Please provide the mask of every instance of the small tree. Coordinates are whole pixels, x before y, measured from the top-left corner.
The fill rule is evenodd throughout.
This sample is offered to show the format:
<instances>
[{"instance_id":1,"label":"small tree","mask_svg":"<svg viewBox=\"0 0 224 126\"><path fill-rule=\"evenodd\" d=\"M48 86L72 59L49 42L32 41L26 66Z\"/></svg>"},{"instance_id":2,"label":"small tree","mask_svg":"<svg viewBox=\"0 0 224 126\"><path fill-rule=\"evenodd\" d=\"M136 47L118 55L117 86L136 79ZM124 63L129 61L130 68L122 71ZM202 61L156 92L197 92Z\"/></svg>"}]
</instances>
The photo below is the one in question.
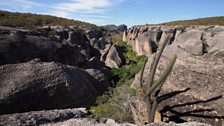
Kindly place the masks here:
<instances>
[{"instance_id":1,"label":"small tree","mask_svg":"<svg viewBox=\"0 0 224 126\"><path fill-rule=\"evenodd\" d=\"M158 99L159 93L168 76L171 72L172 68L173 67L177 57L176 54L173 55L169 61L167 67L159 77L158 80L156 80L154 79L157 67L162 54L164 49L168 42L171 36L170 34L166 36L166 37L162 43L160 48L158 52L154 55L149 76L149 78L146 83L146 89L143 88L143 75L146 64L148 60L147 58L145 61L143 67L141 71L140 78L140 91L143 97L146 99L147 109L148 123L153 123L154 121L156 111L158 104Z\"/></svg>"}]
</instances>

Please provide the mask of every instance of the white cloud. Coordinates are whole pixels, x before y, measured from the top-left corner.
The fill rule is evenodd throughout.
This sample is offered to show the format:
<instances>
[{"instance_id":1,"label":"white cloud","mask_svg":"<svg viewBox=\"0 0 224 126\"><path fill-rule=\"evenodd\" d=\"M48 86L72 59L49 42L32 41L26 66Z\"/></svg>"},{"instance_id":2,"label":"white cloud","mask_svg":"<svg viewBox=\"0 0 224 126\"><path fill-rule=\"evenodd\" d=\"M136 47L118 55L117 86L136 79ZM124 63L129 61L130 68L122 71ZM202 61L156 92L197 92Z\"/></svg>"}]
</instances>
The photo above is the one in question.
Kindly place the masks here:
<instances>
[{"instance_id":1,"label":"white cloud","mask_svg":"<svg viewBox=\"0 0 224 126\"><path fill-rule=\"evenodd\" d=\"M55 5L54 8L61 11L70 12L85 12L98 11L96 10L101 9L112 5L112 3L108 0L69 0L71 1L60 3Z\"/></svg>"},{"instance_id":2,"label":"white cloud","mask_svg":"<svg viewBox=\"0 0 224 126\"><path fill-rule=\"evenodd\" d=\"M65 0L62 2L49 4L37 2L33 0L6 0L0 2L0 9L2 5L2 7L10 9L15 11L22 12L29 12L47 14L67 18L78 20L86 21L91 23L102 24L109 17L105 16L110 9L109 8L125 1L127 0ZM39 8L43 8L44 10L39 9Z\"/></svg>"},{"instance_id":3,"label":"white cloud","mask_svg":"<svg viewBox=\"0 0 224 126\"><path fill-rule=\"evenodd\" d=\"M35 7L40 6L45 6L39 3L35 2L34 2L31 0L8 0L6 1L2 1L0 2L0 6L12 8L19 8L21 11L21 9L24 10L28 10L35 6Z\"/></svg>"}]
</instances>

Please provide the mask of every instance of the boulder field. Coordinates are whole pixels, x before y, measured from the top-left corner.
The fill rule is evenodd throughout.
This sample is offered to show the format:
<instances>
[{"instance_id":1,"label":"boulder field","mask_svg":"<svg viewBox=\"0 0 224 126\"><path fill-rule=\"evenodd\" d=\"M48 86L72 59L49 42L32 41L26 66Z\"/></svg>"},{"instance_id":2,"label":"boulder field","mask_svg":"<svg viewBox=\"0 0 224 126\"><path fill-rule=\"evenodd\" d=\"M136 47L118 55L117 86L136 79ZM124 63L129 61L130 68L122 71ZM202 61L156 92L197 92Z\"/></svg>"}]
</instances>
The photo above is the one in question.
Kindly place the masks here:
<instances>
[{"instance_id":1,"label":"boulder field","mask_svg":"<svg viewBox=\"0 0 224 126\"><path fill-rule=\"evenodd\" d=\"M88 107L94 104L97 96L108 90L110 83L111 72L110 71L111 68L120 66L119 58L116 46L112 44L111 36L106 31L97 29L93 30L85 30L70 26L70 27L57 26L39 27L29 29L0 26L0 114L24 112L36 110L43 110L61 108Z\"/></svg>"}]
</instances>

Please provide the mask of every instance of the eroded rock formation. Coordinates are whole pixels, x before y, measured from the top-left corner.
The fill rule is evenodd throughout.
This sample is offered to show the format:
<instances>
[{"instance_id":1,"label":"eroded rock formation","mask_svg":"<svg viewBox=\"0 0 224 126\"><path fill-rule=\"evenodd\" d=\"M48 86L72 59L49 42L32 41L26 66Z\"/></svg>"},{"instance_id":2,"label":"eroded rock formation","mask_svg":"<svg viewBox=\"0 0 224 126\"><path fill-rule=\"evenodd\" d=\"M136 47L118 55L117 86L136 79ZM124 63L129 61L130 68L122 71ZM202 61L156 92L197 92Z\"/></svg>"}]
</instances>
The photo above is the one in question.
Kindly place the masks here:
<instances>
[{"instance_id":1,"label":"eroded rock formation","mask_svg":"<svg viewBox=\"0 0 224 126\"><path fill-rule=\"evenodd\" d=\"M109 85L108 79L103 73L98 70L92 69L88 69L84 70L74 66L68 66L60 64L53 62L40 62L36 59L26 63L12 64L0 66L0 102L0 114L9 113L20 112L36 110L41 110L59 108L83 107L87 107L95 103L95 98L106 90Z\"/></svg>"},{"instance_id":2,"label":"eroded rock formation","mask_svg":"<svg viewBox=\"0 0 224 126\"><path fill-rule=\"evenodd\" d=\"M109 85L109 80L111 76L110 70L101 59L102 56L107 57L108 52L112 44L111 37L109 34L99 30L91 30L83 31L76 27L69 27L55 26L41 27L30 30L8 27L1 27L0 28L0 105L0 114L20 112L36 110L42 110L58 108L81 107L87 107L94 104L96 97L108 89Z\"/></svg>"},{"instance_id":3,"label":"eroded rock formation","mask_svg":"<svg viewBox=\"0 0 224 126\"><path fill-rule=\"evenodd\" d=\"M170 93L172 97L161 100L159 111L165 116L175 120L179 119L183 121L189 121L189 120L206 122L215 125L223 125L223 118L224 108L222 107L224 103L223 97L224 93L223 86L224 88L224 57L223 53L224 49L224 43L223 39L224 31L224 26L200 26L181 28L180 27L154 26L147 26L143 27L135 27L129 30L127 36L127 42L132 45L136 52L140 55L144 54L150 57L144 72L144 81L147 82L153 56L160 47L160 43L168 33L172 35L164 51L157 70L157 78L166 66L167 62L171 55L177 54L177 60L171 74L163 87L161 95L168 96L168 98ZM133 87L138 87L139 81L139 75L137 75L133 83ZM151 46L153 42L155 46ZM180 92L176 94L175 92ZM174 96L171 92L173 92Z\"/></svg>"},{"instance_id":4,"label":"eroded rock formation","mask_svg":"<svg viewBox=\"0 0 224 126\"><path fill-rule=\"evenodd\" d=\"M144 55L149 55L153 53L158 49L160 41L162 41L165 37L167 32L171 33L172 35L169 41L169 46L167 46L166 50L170 50L166 52L167 53L173 50L177 51L179 55L184 55L185 52L192 55L202 55L206 53L216 53L216 51L223 51L224 49L223 37L224 35L224 26L191 26L187 27L181 26L176 27L172 26L145 26L139 27L135 26L137 27L130 28L127 33L124 33L124 37L123 35L124 40L130 44L137 53L139 55L146 54Z\"/></svg>"}]
</instances>

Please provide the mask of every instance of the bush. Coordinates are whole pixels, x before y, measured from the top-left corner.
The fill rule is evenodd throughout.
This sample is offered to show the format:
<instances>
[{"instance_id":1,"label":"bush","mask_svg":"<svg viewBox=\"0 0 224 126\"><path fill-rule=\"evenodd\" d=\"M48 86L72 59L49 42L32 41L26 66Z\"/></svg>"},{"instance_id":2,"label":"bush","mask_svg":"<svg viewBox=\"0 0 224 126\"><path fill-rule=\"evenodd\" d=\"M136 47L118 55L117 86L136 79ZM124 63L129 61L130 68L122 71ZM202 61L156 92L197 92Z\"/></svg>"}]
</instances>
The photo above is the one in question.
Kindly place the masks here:
<instances>
[{"instance_id":1,"label":"bush","mask_svg":"<svg viewBox=\"0 0 224 126\"><path fill-rule=\"evenodd\" d=\"M130 87L126 85L122 85L122 86L117 87L110 91L111 93L111 95L105 95L102 96L97 98L97 101L98 105L94 107L91 108L91 111L96 118L111 118L117 121L118 122L133 122L131 110L129 105L130 99L132 96L136 95L136 93L135 89L131 89ZM107 99L108 97L108 96L111 98ZM105 100L107 100L106 103ZM103 98L107 98L105 99Z\"/></svg>"}]
</instances>

